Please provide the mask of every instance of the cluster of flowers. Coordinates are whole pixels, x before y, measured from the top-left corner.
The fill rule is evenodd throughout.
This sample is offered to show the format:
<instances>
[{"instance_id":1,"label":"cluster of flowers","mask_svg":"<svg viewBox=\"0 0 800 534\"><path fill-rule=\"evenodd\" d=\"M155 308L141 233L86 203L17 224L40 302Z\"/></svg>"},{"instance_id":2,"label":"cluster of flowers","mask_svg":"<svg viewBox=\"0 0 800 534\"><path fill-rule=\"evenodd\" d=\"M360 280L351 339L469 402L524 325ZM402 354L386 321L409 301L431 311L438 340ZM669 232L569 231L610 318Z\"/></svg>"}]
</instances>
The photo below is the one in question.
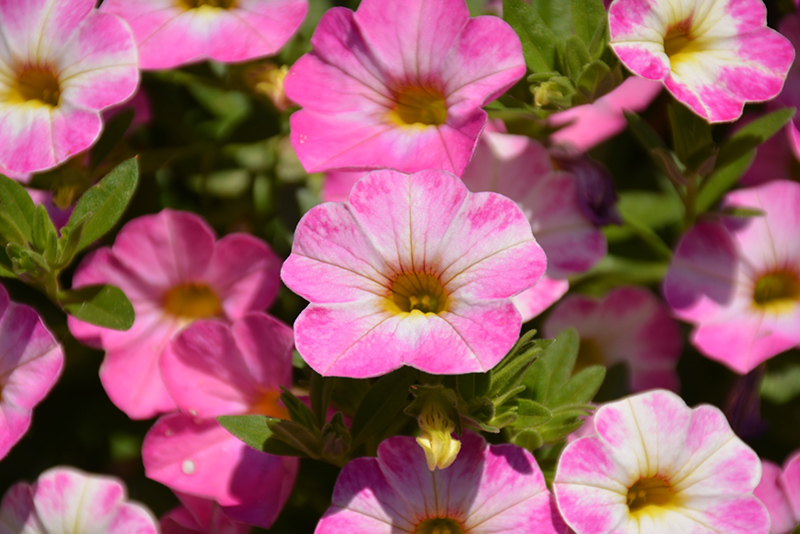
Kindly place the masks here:
<instances>
[{"instance_id":1,"label":"cluster of flowers","mask_svg":"<svg viewBox=\"0 0 800 534\"><path fill-rule=\"evenodd\" d=\"M357 11L334 7L323 16L311 40L313 47L286 74L285 94L302 108L291 116L291 143L307 172L326 172L325 202L308 211L295 230L292 253L284 263L265 243L247 233L217 237L202 217L170 209L133 219L118 232L113 245L90 252L75 271L73 287L108 283L123 289L136 311L135 325L124 333L68 319L74 337L106 352L99 376L111 401L134 420L159 417L145 439L142 454L147 476L172 488L184 504L160 520L163 532L244 532L251 525L270 528L290 495L300 461L251 449L215 421L220 415L261 414L288 420L280 389L292 387L292 348L320 375L371 379L407 365L429 374L448 375L490 371L515 344L523 324L558 302L544 325L549 337L572 325L582 337L579 365L627 363L633 396L601 406L561 453L551 492L531 452L513 444L491 445L469 430L445 460L403 435L382 442L376 458L358 458L345 466L317 532L491 533L512 532L599 534L630 532L786 533L800 521L800 455L779 469L761 460L731 429L720 409L705 405L690 409L675 393L679 385L675 367L683 345L675 317L697 325L690 340L702 353L743 374L800 342L800 185L777 176L747 178L749 187L726 195L722 209L758 209L762 216L702 219L681 238L664 281L665 304L643 287L619 287L600 300L567 294L569 277L588 271L607 254L602 226L617 218L610 175L584 151L624 127L621 110L645 107L661 87L634 77L600 101L552 116L552 147L508 132L481 109L515 84L526 72L521 41L500 17L470 17L465 0L363 0ZM0 167L16 177L48 169L93 145L102 130L101 111L134 95L141 69L164 69L207 58L230 63L275 53L293 35L306 13L305 0L105 0L98 10L93 0L1 2ZM786 38L768 28L761 0L694 2L615 0L609 11L611 46L628 69L648 80L660 80L674 96L710 122L738 119L746 101L764 101L780 94L795 52ZM59 467L8 491L0 508L0 531L19 532L157 532L156 520L142 506L126 503L123 488L115 481ZM64 362L64 352L33 309L11 301L0 287L0 458L30 426L32 409L53 388ZM274 302L281 282L310 302L291 328L263 312ZM797 127L790 123L784 143L799 155Z\"/></svg>"}]
</instances>

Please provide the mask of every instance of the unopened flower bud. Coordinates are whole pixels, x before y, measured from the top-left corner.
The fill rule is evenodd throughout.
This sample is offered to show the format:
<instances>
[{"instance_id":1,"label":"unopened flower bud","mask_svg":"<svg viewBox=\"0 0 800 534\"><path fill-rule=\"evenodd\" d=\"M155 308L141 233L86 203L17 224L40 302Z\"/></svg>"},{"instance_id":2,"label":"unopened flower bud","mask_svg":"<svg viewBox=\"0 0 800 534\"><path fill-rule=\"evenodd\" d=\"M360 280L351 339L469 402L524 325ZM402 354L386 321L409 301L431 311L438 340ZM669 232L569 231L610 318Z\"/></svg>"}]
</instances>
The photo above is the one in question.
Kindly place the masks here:
<instances>
[{"instance_id":1,"label":"unopened flower bud","mask_svg":"<svg viewBox=\"0 0 800 534\"><path fill-rule=\"evenodd\" d=\"M428 468L433 472L436 468L444 469L450 466L456 458L461 447L461 443L452 437L452 433L455 429L454 423L436 406L432 406L421 413L418 419L421 431L420 436L415 439L425 452Z\"/></svg>"},{"instance_id":2,"label":"unopened flower bud","mask_svg":"<svg viewBox=\"0 0 800 534\"><path fill-rule=\"evenodd\" d=\"M284 90L284 80L289 71L289 67L285 65L279 67L271 63L267 63L249 69L247 73L247 81L253 91L270 99L278 111L284 111L291 105L291 101L287 97Z\"/></svg>"}]
</instances>

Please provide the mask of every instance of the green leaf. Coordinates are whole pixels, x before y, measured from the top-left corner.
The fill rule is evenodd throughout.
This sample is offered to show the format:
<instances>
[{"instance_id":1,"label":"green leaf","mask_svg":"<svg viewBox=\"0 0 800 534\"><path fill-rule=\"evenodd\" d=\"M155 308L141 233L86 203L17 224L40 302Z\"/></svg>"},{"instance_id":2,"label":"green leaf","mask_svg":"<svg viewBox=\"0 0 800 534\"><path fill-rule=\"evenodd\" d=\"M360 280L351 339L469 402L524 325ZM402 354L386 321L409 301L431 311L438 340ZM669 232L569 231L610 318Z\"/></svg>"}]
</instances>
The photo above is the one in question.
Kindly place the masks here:
<instances>
[{"instance_id":1,"label":"green leaf","mask_svg":"<svg viewBox=\"0 0 800 534\"><path fill-rule=\"evenodd\" d=\"M17 278L13 271L11 261L5 251L1 246L0 249L0 277Z\"/></svg>"},{"instance_id":2,"label":"green leaf","mask_svg":"<svg viewBox=\"0 0 800 534\"><path fill-rule=\"evenodd\" d=\"M696 209L698 214L706 212L716 204L726 192L733 188L751 165L756 156L756 150L752 149L739 155L739 157L721 166L718 166L712 175L705 180L702 185L696 201ZM719 157L717 161L719 164Z\"/></svg>"},{"instance_id":3,"label":"green leaf","mask_svg":"<svg viewBox=\"0 0 800 534\"><path fill-rule=\"evenodd\" d=\"M19 183L1 174L0 175L0 213L6 215L8 219L14 223L20 235L24 236L26 241L32 240L32 228L35 206L30 196ZM14 241L6 237L7 242L17 242L22 245L27 243L24 241L20 241L16 235ZM0 227L0 233L4 229Z\"/></svg>"},{"instance_id":4,"label":"green leaf","mask_svg":"<svg viewBox=\"0 0 800 534\"><path fill-rule=\"evenodd\" d=\"M303 425L293 421L289 421L268 417L266 419L269 430L273 433L275 437L294 449L300 451L305 455L314 459L319 459L321 455L321 451L320 436L319 432L313 432Z\"/></svg>"},{"instance_id":5,"label":"green leaf","mask_svg":"<svg viewBox=\"0 0 800 534\"><path fill-rule=\"evenodd\" d=\"M467 373L469 374L457 375L456 378L456 387L461 397L468 402L475 397L475 387L476 373Z\"/></svg>"},{"instance_id":6,"label":"green leaf","mask_svg":"<svg viewBox=\"0 0 800 534\"><path fill-rule=\"evenodd\" d=\"M728 165L770 138L788 123L795 113L795 108L783 108L756 119L740 128L727 140L721 145L716 164L715 170Z\"/></svg>"},{"instance_id":7,"label":"green leaf","mask_svg":"<svg viewBox=\"0 0 800 534\"><path fill-rule=\"evenodd\" d=\"M535 8L523 0L503 0L503 12L504 18L518 34L522 42L523 52L527 66L533 72L539 72L558 71L558 52L555 35L537 14Z\"/></svg>"},{"instance_id":8,"label":"green leaf","mask_svg":"<svg viewBox=\"0 0 800 534\"><path fill-rule=\"evenodd\" d=\"M309 395L312 412L316 415L318 427L322 427L326 423L328 409L332 396L336 377L324 377L317 373L312 371L310 382Z\"/></svg>"},{"instance_id":9,"label":"green leaf","mask_svg":"<svg viewBox=\"0 0 800 534\"><path fill-rule=\"evenodd\" d=\"M101 237L115 225L122 215L131 199L138 184L139 171L137 158L133 158L124 162L113 170L97 184L84 193L76 205L66 227L72 229L82 219L87 216L78 249L80 251Z\"/></svg>"},{"instance_id":10,"label":"green leaf","mask_svg":"<svg viewBox=\"0 0 800 534\"><path fill-rule=\"evenodd\" d=\"M86 222L89 215L88 213L84 218L78 221L71 227L64 227L61 231L61 236L58 241L58 251L56 267L60 269L66 267L71 263L78 251L78 248Z\"/></svg>"},{"instance_id":11,"label":"green leaf","mask_svg":"<svg viewBox=\"0 0 800 534\"><path fill-rule=\"evenodd\" d=\"M606 49L608 43L610 38L608 24L604 24L598 25L588 47L592 59L600 59Z\"/></svg>"},{"instance_id":12,"label":"green leaf","mask_svg":"<svg viewBox=\"0 0 800 534\"><path fill-rule=\"evenodd\" d=\"M651 126L638 115L629 111L625 111L624 115L630 129L639 142L645 149L649 153L657 148L669 152L669 149L661 138Z\"/></svg>"},{"instance_id":13,"label":"green leaf","mask_svg":"<svg viewBox=\"0 0 800 534\"><path fill-rule=\"evenodd\" d=\"M597 28L607 24L607 14L602 0L571 0L571 13L576 34L588 45L592 42L594 36Z\"/></svg>"},{"instance_id":14,"label":"green leaf","mask_svg":"<svg viewBox=\"0 0 800 534\"><path fill-rule=\"evenodd\" d=\"M48 265L54 265L58 250L58 238L57 231L44 205L39 204L35 207L33 220L32 233L33 243L37 250L42 253Z\"/></svg>"},{"instance_id":15,"label":"green leaf","mask_svg":"<svg viewBox=\"0 0 800 534\"><path fill-rule=\"evenodd\" d=\"M363 398L353 418L351 429L354 449L370 437L377 434L386 428L408 403L410 386L416 382L416 371L408 367L404 367L382 377L376 381Z\"/></svg>"},{"instance_id":16,"label":"green leaf","mask_svg":"<svg viewBox=\"0 0 800 534\"><path fill-rule=\"evenodd\" d=\"M322 425L317 425L317 420L312 410L301 401L285 387L281 387L282 392L280 396L281 401L288 411L292 421L293 421L313 431L318 431Z\"/></svg>"},{"instance_id":17,"label":"green leaf","mask_svg":"<svg viewBox=\"0 0 800 534\"><path fill-rule=\"evenodd\" d=\"M303 452L291 447L277 438L267 425L268 416L255 414L250 415L228 416L220 416L216 418L218 422L233 435L252 448L272 454L286 456L306 456Z\"/></svg>"},{"instance_id":18,"label":"green leaf","mask_svg":"<svg viewBox=\"0 0 800 534\"><path fill-rule=\"evenodd\" d=\"M91 166L95 167L105 158L110 154L122 138L130 126L134 118L135 113L134 109L124 109L116 114L104 125L103 132L100 138L90 151L90 156Z\"/></svg>"},{"instance_id":19,"label":"green leaf","mask_svg":"<svg viewBox=\"0 0 800 534\"><path fill-rule=\"evenodd\" d=\"M527 372L522 380L532 394L532 400L549 407L549 401L553 394L567 382L571 374L577 357L580 341L577 331L572 327L560 332L556 339L545 351Z\"/></svg>"},{"instance_id":20,"label":"green leaf","mask_svg":"<svg viewBox=\"0 0 800 534\"><path fill-rule=\"evenodd\" d=\"M596 59L585 65L577 80L576 87L577 91L580 96L578 103L591 103L613 90L617 85L612 71L608 65L602 61Z\"/></svg>"},{"instance_id":21,"label":"green leaf","mask_svg":"<svg viewBox=\"0 0 800 534\"><path fill-rule=\"evenodd\" d=\"M580 428L585 423L582 419L572 416L558 416L548 423L538 428L545 444L555 443L564 439L570 434Z\"/></svg>"},{"instance_id":22,"label":"green leaf","mask_svg":"<svg viewBox=\"0 0 800 534\"><path fill-rule=\"evenodd\" d=\"M526 429L515 435L512 439L513 443L526 449L532 452L534 451L543 445L543 439L540 433L534 429Z\"/></svg>"},{"instance_id":23,"label":"green leaf","mask_svg":"<svg viewBox=\"0 0 800 534\"><path fill-rule=\"evenodd\" d=\"M532 330L523 335L509 352L489 373L491 377L491 385L489 389L488 396L494 400L496 404L510 397L509 392L516 390L522 381L523 377L543 350L551 344L552 340L534 339L536 331Z\"/></svg>"},{"instance_id":24,"label":"green leaf","mask_svg":"<svg viewBox=\"0 0 800 534\"><path fill-rule=\"evenodd\" d=\"M606 374L606 368L601 365L596 365L585 368L577 373L563 386L554 393L547 405L551 408L572 404L580 404L589 403L594 397L602 384Z\"/></svg>"},{"instance_id":25,"label":"green leaf","mask_svg":"<svg viewBox=\"0 0 800 534\"><path fill-rule=\"evenodd\" d=\"M688 167L696 171L698 165L709 157L715 148L711 132L711 125L686 107L678 103L674 103L668 109L669 119L671 124L673 140L676 156Z\"/></svg>"},{"instance_id":26,"label":"green leaf","mask_svg":"<svg viewBox=\"0 0 800 534\"><path fill-rule=\"evenodd\" d=\"M548 408L537 402L527 399L518 399L518 418L514 425L516 428L537 427L550 421L553 417L553 413Z\"/></svg>"},{"instance_id":27,"label":"green leaf","mask_svg":"<svg viewBox=\"0 0 800 534\"><path fill-rule=\"evenodd\" d=\"M567 39L565 53L567 72L570 78L577 81L585 65L591 62L590 55L586 44L582 39L575 35L570 35Z\"/></svg>"},{"instance_id":28,"label":"green leaf","mask_svg":"<svg viewBox=\"0 0 800 534\"><path fill-rule=\"evenodd\" d=\"M776 370L769 367L761 383L760 392L761 397L777 405L785 404L800 395L800 364L793 364Z\"/></svg>"},{"instance_id":29,"label":"green leaf","mask_svg":"<svg viewBox=\"0 0 800 534\"><path fill-rule=\"evenodd\" d=\"M0 211L0 245L9 244L16 244L22 246L27 245L30 238L21 230L11 214L5 211Z\"/></svg>"},{"instance_id":30,"label":"green leaf","mask_svg":"<svg viewBox=\"0 0 800 534\"><path fill-rule=\"evenodd\" d=\"M61 292L58 296L59 301L65 311L76 318L91 324L117 330L129 330L133 324L135 317L134 309L125 294L119 288L109 285L92 285Z\"/></svg>"}]
</instances>

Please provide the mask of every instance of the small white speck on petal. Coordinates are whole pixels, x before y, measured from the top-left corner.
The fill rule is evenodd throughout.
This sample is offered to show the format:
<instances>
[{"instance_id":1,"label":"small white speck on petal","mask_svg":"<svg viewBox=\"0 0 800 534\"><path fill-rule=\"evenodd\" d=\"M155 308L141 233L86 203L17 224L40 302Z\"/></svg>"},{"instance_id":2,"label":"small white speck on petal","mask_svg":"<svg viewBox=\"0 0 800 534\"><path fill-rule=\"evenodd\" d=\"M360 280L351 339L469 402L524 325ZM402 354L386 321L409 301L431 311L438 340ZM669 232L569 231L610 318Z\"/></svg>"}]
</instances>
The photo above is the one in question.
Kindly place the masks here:
<instances>
[{"instance_id":1,"label":"small white speck on petal","mask_svg":"<svg viewBox=\"0 0 800 534\"><path fill-rule=\"evenodd\" d=\"M188 475L192 475L195 471L195 463L192 461L187 459L183 461L182 466L182 470L184 474Z\"/></svg>"}]
</instances>

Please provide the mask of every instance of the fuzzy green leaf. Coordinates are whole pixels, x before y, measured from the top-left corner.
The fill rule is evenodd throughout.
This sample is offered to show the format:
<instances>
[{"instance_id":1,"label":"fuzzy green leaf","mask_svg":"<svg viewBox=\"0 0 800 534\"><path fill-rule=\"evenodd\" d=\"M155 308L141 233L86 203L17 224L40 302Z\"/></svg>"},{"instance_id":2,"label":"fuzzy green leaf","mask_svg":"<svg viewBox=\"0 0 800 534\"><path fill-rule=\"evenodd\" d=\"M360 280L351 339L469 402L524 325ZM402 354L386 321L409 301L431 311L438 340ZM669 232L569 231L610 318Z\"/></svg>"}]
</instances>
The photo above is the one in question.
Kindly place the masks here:
<instances>
[{"instance_id":1,"label":"fuzzy green leaf","mask_svg":"<svg viewBox=\"0 0 800 534\"><path fill-rule=\"evenodd\" d=\"M558 51L554 34L538 15L534 7L523 0L503 0L503 14L504 18L518 34L522 42L523 52L527 66L533 72L539 72L558 71Z\"/></svg>"}]
</instances>

